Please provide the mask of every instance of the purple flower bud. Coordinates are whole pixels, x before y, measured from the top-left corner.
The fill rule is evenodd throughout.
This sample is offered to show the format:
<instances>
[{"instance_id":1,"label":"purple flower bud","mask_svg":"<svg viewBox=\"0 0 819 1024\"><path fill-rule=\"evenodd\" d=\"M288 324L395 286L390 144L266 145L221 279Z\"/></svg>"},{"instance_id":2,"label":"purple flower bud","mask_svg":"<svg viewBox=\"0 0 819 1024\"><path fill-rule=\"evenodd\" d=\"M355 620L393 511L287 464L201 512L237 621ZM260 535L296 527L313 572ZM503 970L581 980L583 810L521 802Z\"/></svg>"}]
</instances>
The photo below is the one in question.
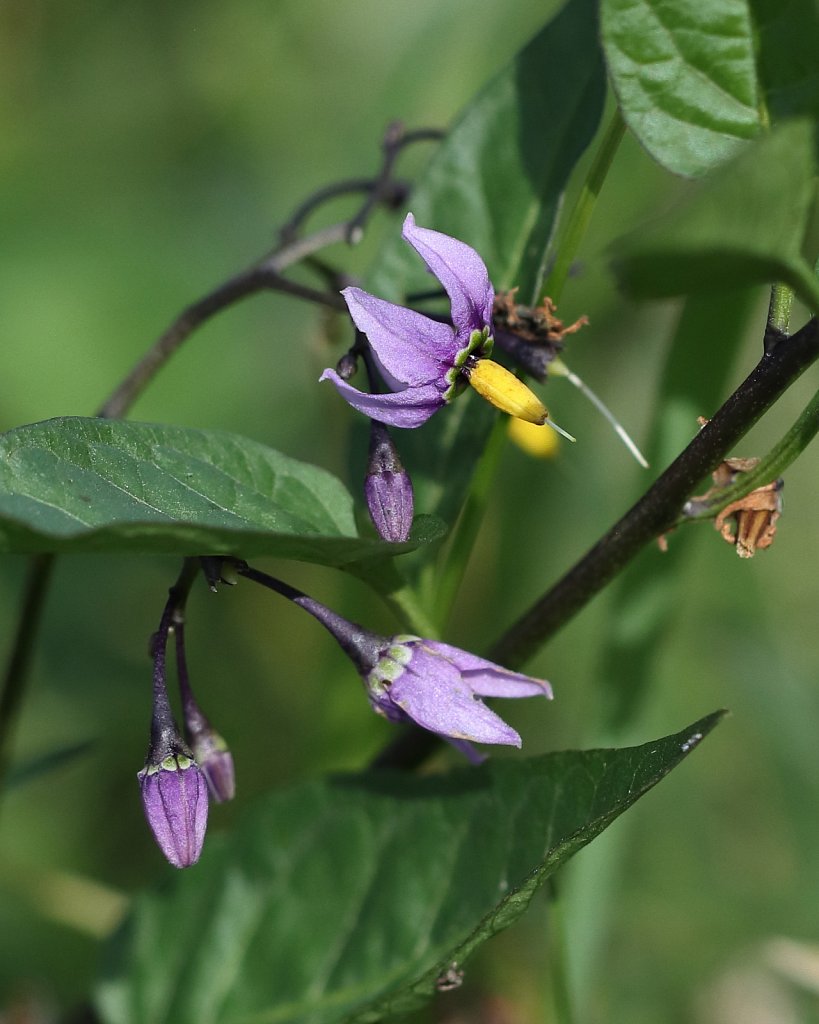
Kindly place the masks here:
<instances>
[{"instance_id":1,"label":"purple flower bud","mask_svg":"<svg viewBox=\"0 0 819 1024\"><path fill-rule=\"evenodd\" d=\"M357 371L358 367L358 361L357 356L351 351L349 351L341 357L336 365L336 372L341 379L346 381L353 377Z\"/></svg>"},{"instance_id":2,"label":"purple flower bud","mask_svg":"<svg viewBox=\"0 0 819 1024\"><path fill-rule=\"evenodd\" d=\"M399 543L408 540L413 518L413 487L409 476L404 468L387 428L377 421L371 421L370 449L369 464L364 486L366 500L370 516L380 536L390 542Z\"/></svg>"},{"instance_id":3,"label":"purple flower bud","mask_svg":"<svg viewBox=\"0 0 819 1024\"><path fill-rule=\"evenodd\" d=\"M235 779L233 759L225 740L211 725L207 717L198 705L190 685L185 650L184 622L179 619L174 626L178 675L184 719L185 735L213 798L218 802L232 800L235 794Z\"/></svg>"},{"instance_id":4,"label":"purple flower bud","mask_svg":"<svg viewBox=\"0 0 819 1024\"><path fill-rule=\"evenodd\" d=\"M235 775L232 755L223 737L213 730L209 730L190 735L193 752L200 769L206 780L211 796L218 802L225 802L233 799L235 795Z\"/></svg>"},{"instance_id":5,"label":"purple flower bud","mask_svg":"<svg viewBox=\"0 0 819 1024\"><path fill-rule=\"evenodd\" d=\"M205 778L189 752L178 749L157 762L148 762L138 775L145 815L158 845L170 863L177 868L189 867L198 860L203 846L208 814L208 798Z\"/></svg>"}]
</instances>

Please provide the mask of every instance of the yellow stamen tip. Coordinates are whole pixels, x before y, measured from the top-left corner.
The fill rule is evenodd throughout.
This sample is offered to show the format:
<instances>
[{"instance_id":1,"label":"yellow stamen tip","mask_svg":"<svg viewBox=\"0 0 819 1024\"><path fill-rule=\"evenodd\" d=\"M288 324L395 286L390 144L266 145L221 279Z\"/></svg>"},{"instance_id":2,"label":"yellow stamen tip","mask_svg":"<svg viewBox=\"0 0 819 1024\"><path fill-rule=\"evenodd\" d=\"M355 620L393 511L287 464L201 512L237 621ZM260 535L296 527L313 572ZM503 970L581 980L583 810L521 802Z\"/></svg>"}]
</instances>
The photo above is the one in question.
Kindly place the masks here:
<instances>
[{"instance_id":1,"label":"yellow stamen tip","mask_svg":"<svg viewBox=\"0 0 819 1024\"><path fill-rule=\"evenodd\" d=\"M471 386L485 399L502 411L527 422L540 425L548 421L548 410L529 387L498 363L486 358L480 358L469 369L468 379Z\"/></svg>"}]
</instances>

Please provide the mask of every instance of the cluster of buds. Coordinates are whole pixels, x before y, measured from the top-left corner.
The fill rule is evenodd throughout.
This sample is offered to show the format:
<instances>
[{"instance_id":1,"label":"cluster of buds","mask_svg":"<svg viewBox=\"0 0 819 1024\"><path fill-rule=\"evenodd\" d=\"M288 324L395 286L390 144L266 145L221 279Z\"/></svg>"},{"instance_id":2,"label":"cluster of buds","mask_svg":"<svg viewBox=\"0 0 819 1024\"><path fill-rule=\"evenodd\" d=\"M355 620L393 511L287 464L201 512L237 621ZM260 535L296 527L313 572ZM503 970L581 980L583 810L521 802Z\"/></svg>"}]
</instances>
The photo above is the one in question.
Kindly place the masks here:
<instances>
[{"instance_id":1,"label":"cluster of buds","mask_svg":"<svg viewBox=\"0 0 819 1024\"><path fill-rule=\"evenodd\" d=\"M346 619L304 593L240 560L203 558L205 577L213 590L218 582L235 583L237 575L277 592L308 612L327 629L356 667L372 710L392 722L411 722L443 738L475 764L485 759L473 743L521 746L521 736L484 702L484 698L552 697L550 683L509 670L459 648L441 642L408 635L382 636ZM138 774L146 818L159 846L171 865L183 868L199 860L207 824L208 797L220 801L234 797L233 760L222 739L215 733L193 698L188 679L184 650L184 623L173 588L158 631L153 639L154 691L151 742L145 766ZM169 632L174 632L185 730L184 739L172 716L165 680L165 650Z\"/></svg>"},{"instance_id":2,"label":"cluster of buds","mask_svg":"<svg viewBox=\"0 0 819 1024\"><path fill-rule=\"evenodd\" d=\"M185 868L197 862L202 850L207 823L209 798L219 802L232 799L235 792L233 758L224 740L212 727L196 701L189 680L185 653L184 620L178 588L172 588L157 632L152 639L153 671L153 700L150 744L144 767L138 774L144 811L159 848L174 867ZM166 678L166 647L170 632L174 634L178 677L184 725L184 737L176 722L168 696Z\"/></svg>"}]
</instances>

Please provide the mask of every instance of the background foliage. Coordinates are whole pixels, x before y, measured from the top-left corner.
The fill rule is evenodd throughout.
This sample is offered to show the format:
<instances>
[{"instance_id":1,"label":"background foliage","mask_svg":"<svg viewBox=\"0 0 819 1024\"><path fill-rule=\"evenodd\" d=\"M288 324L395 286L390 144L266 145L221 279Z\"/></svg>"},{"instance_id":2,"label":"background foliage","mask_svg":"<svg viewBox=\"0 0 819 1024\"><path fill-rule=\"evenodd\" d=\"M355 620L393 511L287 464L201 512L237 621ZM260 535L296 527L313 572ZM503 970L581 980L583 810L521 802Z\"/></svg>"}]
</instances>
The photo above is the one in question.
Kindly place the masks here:
<instances>
[{"instance_id":1,"label":"background foliage","mask_svg":"<svg viewBox=\"0 0 819 1024\"><path fill-rule=\"evenodd\" d=\"M11 3L0 9L0 132L2 386L0 430L58 415L88 415L177 310L272 244L274 229L312 188L375 168L379 135L388 120L444 125L543 23L549 11L478 1L468 19L457 2L243 5L204 3L81 6ZM528 753L638 742L673 731L714 707L727 706L734 713L699 753L574 861L565 877L568 963L581 1010L591 1018L634 1021L746 1019L751 1005L770 1020L819 1019L815 995L817 750L814 624L817 486L809 452L786 477L786 515L773 549L743 563L706 523L672 537L669 556L647 549L619 583L576 618L528 667L552 679L557 700L510 709ZM133 776L143 760L149 709L149 668L145 648L177 561L171 557L74 555L60 561L16 750L19 761L87 741L85 756L13 790L3 804L0 854L0 1007L32 998L42 1006L71 1007L83 999L96 968L97 946L121 915L126 895L165 871L144 826ZM559 310L568 321L586 312L592 325L571 342L567 359L603 396L651 453L652 474L664 466L758 359L767 299L764 285L648 304L621 296L609 267L608 246L616 237L664 214L694 186L666 174L629 134L621 146ZM227 602L201 589L190 603L189 656L202 701L218 717L239 764L239 805L214 812L213 831L228 830L254 798L279 785L363 764L389 736L388 726L363 712L358 679L335 648L297 609L237 590ZM233 430L332 471L358 492L345 452L353 418L333 393L313 384L332 359L324 318L292 299L263 294L213 321L179 354L134 410L137 420ZM498 634L644 490L648 483L590 407L558 380L546 392L555 417L581 439L552 462L536 463L509 447L447 640L476 648ZM539 897L527 918L485 948L458 994L440 997L430 1014L498 992L509 1020L531 1019L550 995L547 901ZM318 566L273 564L285 577L376 629L389 632L393 620L358 581ZM756 427L738 455L762 454L784 432L812 391L805 379ZM810 64L795 57L769 92L774 113L811 111ZM4 636L14 622L24 562L7 555L0 584ZM760 2L757 17L787 53L802 53L786 18ZM389 223L383 219L353 257L352 268L365 272ZM816 16L808 3L792 5L807 35ZM628 710L641 687L649 694L637 717ZM408 172L423 165L421 151L405 156ZM762 70L779 67L769 45Z\"/></svg>"}]
</instances>

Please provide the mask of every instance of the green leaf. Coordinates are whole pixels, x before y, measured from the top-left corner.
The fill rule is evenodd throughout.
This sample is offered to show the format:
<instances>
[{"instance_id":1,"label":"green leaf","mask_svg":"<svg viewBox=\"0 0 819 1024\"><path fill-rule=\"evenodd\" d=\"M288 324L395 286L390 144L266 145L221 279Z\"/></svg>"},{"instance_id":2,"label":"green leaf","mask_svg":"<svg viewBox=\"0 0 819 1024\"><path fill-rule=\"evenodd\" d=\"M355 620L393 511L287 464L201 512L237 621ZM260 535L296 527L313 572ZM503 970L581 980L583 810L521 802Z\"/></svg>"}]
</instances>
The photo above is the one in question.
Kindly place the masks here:
<instances>
[{"instance_id":1,"label":"green leaf","mask_svg":"<svg viewBox=\"0 0 819 1024\"><path fill-rule=\"evenodd\" d=\"M616 244L614 269L622 285L636 297L661 297L778 280L790 284L808 305L819 310L819 287L801 250L815 190L816 159L814 126L809 121L793 121L759 140L734 161L691 188L690 194L665 216Z\"/></svg>"},{"instance_id":2,"label":"green leaf","mask_svg":"<svg viewBox=\"0 0 819 1024\"><path fill-rule=\"evenodd\" d=\"M260 801L223 843L209 839L200 864L139 898L124 929L110 947L98 1001L106 1024L326 1024L340 1020L373 1023L419 1006L436 992L436 980L454 962L460 967L478 946L519 917L543 881L686 757L724 714L718 711L677 734L635 748L558 753L528 760L510 759L427 779L394 774L346 777L310 783Z\"/></svg>"},{"instance_id":3,"label":"green leaf","mask_svg":"<svg viewBox=\"0 0 819 1024\"><path fill-rule=\"evenodd\" d=\"M756 135L760 128L753 32L747 0L603 0L601 11L602 35L609 70L625 121L654 159L676 174L698 176L733 155L744 141Z\"/></svg>"},{"instance_id":4,"label":"green leaf","mask_svg":"<svg viewBox=\"0 0 819 1024\"><path fill-rule=\"evenodd\" d=\"M770 118L776 123L777 119L805 114L819 115L819 63L817 59L817 41L819 37L819 8L814 0L751 0L751 10L757 26L759 41L758 64L760 77Z\"/></svg>"},{"instance_id":5,"label":"green leaf","mask_svg":"<svg viewBox=\"0 0 819 1024\"><path fill-rule=\"evenodd\" d=\"M464 109L412 193L410 205L418 224L454 235L480 252L497 290L518 286L524 302L537 297L548 245L554 231L562 196L572 171L598 130L607 87L598 39L596 0L571 0ZM464 395L419 430L408 431L399 444L415 485L418 507L453 522L494 418L492 413ZM428 292L435 284L418 256L395 231L380 252L368 284L374 293L401 303L412 292Z\"/></svg>"},{"instance_id":6,"label":"green leaf","mask_svg":"<svg viewBox=\"0 0 819 1024\"><path fill-rule=\"evenodd\" d=\"M128 551L191 554L223 553L245 556L267 554L342 567L411 550L416 544L392 545L356 536L352 498L341 482L324 470L293 459L246 438L221 432L99 419L63 418L17 428L0 436L0 551L26 552ZM440 532L426 520L423 539Z\"/></svg>"}]
</instances>

